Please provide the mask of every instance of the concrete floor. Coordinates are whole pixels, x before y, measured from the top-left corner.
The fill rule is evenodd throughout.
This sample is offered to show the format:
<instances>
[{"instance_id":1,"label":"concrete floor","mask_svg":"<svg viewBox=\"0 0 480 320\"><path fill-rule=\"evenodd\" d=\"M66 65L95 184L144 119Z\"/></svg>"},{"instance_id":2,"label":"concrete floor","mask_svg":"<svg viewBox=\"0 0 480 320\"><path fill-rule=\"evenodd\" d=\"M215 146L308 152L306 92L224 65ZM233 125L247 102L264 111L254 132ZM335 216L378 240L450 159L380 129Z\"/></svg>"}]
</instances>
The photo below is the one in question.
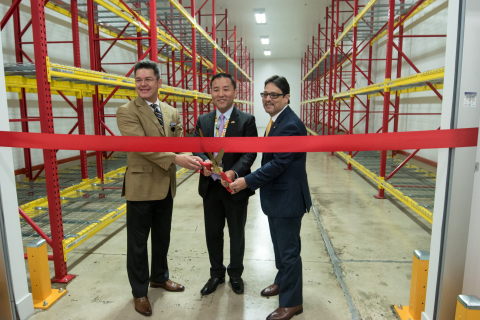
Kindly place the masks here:
<instances>
[{"instance_id":1,"label":"concrete floor","mask_svg":"<svg viewBox=\"0 0 480 320\"><path fill-rule=\"evenodd\" d=\"M339 158L326 153L307 155L307 167L310 189L316 207L304 217L301 231L304 289L304 313L293 319L339 319L397 319L390 309L393 304L408 305L413 250L428 250L430 243L430 225L392 197L379 201L372 196L377 192L375 186L356 172L344 170L346 166ZM250 198L246 231L245 271L243 276L245 283L245 295L236 295L228 284L220 285L216 292L202 298L199 292L209 277L209 264L204 231L202 201L197 192L198 178L195 174L179 186L175 200L169 257L171 279L186 285L184 293L173 293L160 289L150 289L149 298L153 306L153 318L172 319L263 319L278 306L278 297L266 298L260 296L260 291L272 283L276 272L266 216L261 211L258 193ZM135 312L126 272L126 237L125 218L124 216L68 255L69 272L78 276L67 286L68 293L47 311L38 311L28 319L140 319L145 318ZM255 163L254 169L260 166L261 154ZM228 244L228 231L224 242ZM228 258L228 245L224 253Z\"/></svg>"}]
</instances>

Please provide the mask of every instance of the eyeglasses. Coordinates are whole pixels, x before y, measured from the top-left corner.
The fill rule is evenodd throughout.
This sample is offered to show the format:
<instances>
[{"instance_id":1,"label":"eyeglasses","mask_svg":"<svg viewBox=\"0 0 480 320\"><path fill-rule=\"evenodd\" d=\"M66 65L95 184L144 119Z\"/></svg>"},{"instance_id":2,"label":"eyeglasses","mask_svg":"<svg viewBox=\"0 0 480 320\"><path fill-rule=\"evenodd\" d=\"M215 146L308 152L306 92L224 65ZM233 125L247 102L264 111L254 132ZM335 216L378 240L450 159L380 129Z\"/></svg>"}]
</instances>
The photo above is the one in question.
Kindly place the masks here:
<instances>
[{"instance_id":1,"label":"eyeglasses","mask_svg":"<svg viewBox=\"0 0 480 320\"><path fill-rule=\"evenodd\" d=\"M271 93L263 92L264 93L260 93L261 97L264 99L265 99L269 96L273 99L275 99L279 97L280 96L285 96L285 94L273 93L275 92Z\"/></svg>"},{"instance_id":2,"label":"eyeglasses","mask_svg":"<svg viewBox=\"0 0 480 320\"><path fill-rule=\"evenodd\" d=\"M135 82L138 84L143 83L144 81L149 84L150 83L151 83L155 80L152 78L143 78L145 79L139 78L135 78Z\"/></svg>"}]
</instances>

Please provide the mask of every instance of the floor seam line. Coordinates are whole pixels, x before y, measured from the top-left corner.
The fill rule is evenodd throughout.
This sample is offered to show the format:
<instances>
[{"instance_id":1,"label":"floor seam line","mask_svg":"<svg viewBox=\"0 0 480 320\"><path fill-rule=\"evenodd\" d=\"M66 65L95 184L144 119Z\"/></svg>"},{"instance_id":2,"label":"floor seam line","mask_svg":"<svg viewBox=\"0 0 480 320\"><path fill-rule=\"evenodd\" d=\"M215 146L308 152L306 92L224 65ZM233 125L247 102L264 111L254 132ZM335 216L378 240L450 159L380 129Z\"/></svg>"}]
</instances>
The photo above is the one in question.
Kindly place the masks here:
<instances>
[{"instance_id":1,"label":"floor seam line","mask_svg":"<svg viewBox=\"0 0 480 320\"><path fill-rule=\"evenodd\" d=\"M313 202L312 207L314 212L320 229L322 234L322 237L324 241L334 269L336 277L340 284L343 291L351 314L352 320L360 320L357 309L354 304L343 277L342 272L340 265L341 262L335 252L321 220L318 209Z\"/></svg>"}]
</instances>

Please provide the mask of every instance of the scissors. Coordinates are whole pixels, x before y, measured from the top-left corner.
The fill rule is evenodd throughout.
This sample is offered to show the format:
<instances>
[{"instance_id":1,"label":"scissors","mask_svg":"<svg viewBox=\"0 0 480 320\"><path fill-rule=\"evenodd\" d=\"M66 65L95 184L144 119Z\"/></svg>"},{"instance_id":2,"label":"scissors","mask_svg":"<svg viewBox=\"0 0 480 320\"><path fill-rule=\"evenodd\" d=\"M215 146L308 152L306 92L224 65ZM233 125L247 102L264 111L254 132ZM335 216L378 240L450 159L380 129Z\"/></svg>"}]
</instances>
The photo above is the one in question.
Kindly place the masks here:
<instances>
[{"instance_id":1,"label":"scissors","mask_svg":"<svg viewBox=\"0 0 480 320\"><path fill-rule=\"evenodd\" d=\"M219 166L219 164L224 154L224 149L221 149L220 151L215 158L213 157L212 153L208 152L207 153L211 161L211 163L200 162L201 165L205 166L208 170L221 175L222 180L226 180L227 182L232 183L232 181L228 177L222 170L224 169ZM202 132L200 128L199 130L200 136L204 137ZM226 188L228 192L232 193L232 190L228 187ZM212 167L213 165L213 169L212 171Z\"/></svg>"},{"instance_id":2,"label":"scissors","mask_svg":"<svg viewBox=\"0 0 480 320\"><path fill-rule=\"evenodd\" d=\"M221 175L222 171L223 168L219 166L219 165L224 154L224 149L221 149L218 153L215 158L214 158L212 153L208 152L207 153L207 154L211 161L211 163L200 162L201 165L205 166L208 170L220 175ZM202 133L201 129L199 129L200 137L204 137L203 133Z\"/></svg>"}]
</instances>

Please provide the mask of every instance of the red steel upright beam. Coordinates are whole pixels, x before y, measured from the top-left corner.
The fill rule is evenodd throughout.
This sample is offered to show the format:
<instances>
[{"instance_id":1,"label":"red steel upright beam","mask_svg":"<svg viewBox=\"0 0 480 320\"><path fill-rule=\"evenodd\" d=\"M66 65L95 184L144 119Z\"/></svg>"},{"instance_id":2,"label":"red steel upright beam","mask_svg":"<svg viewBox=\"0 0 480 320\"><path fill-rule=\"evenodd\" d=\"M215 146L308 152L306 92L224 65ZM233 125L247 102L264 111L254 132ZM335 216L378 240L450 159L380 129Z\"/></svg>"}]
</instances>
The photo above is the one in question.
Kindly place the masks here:
<instances>
[{"instance_id":1,"label":"red steel upright beam","mask_svg":"<svg viewBox=\"0 0 480 320\"><path fill-rule=\"evenodd\" d=\"M392 56L393 44L393 34L395 13L395 0L389 0L388 21L388 28L386 50L386 58L385 77L385 81L391 80L392 66L392 62L393 54ZM387 133L388 131L389 116L390 96L390 90L386 87L384 94L383 114L383 118L382 133ZM382 182L385 178L386 168L387 150L381 150L380 169L379 178ZM385 190L380 184L379 186L379 192L377 196L374 196L378 199L383 199L385 198L384 194Z\"/></svg>"},{"instance_id":2,"label":"red steel upright beam","mask_svg":"<svg viewBox=\"0 0 480 320\"><path fill-rule=\"evenodd\" d=\"M78 13L77 0L71 0L71 7L72 29L73 50L74 62L75 67L81 68L80 44L79 37ZM77 107L78 127L78 131L80 135L85 135L85 126L84 111L83 98L81 95L77 95L76 103ZM86 150L80 150L80 160L82 180L88 179L88 174L87 161Z\"/></svg>"},{"instance_id":3,"label":"red steel upright beam","mask_svg":"<svg viewBox=\"0 0 480 320\"><path fill-rule=\"evenodd\" d=\"M44 6L44 2L39 0L31 0L32 28L32 33L34 45L34 52L36 71L36 76L41 130L42 133L54 133L53 114L49 79L47 73L49 67L48 62L48 58L46 32ZM65 260L65 254L63 250L63 242L64 238L62 217L62 213L57 166L56 150L50 150L43 150L49 214L51 231L52 247L54 262L55 276L52 281L57 282L68 282L75 276L67 274L67 266Z\"/></svg>"},{"instance_id":4,"label":"red steel upright beam","mask_svg":"<svg viewBox=\"0 0 480 320\"><path fill-rule=\"evenodd\" d=\"M330 16L331 20L331 24L330 47L330 52L329 75L329 85L328 108L328 122L327 131L329 135L331 134L330 129L331 127L332 129L332 124L333 94L333 71L332 73L333 67L333 57L335 53L334 48L334 12L335 0L332 0L331 12Z\"/></svg>"},{"instance_id":5,"label":"red steel upright beam","mask_svg":"<svg viewBox=\"0 0 480 320\"><path fill-rule=\"evenodd\" d=\"M192 56L192 70L193 86L192 90L195 91L199 90L198 89L197 80L197 59L196 36L196 29L194 25L193 24L191 29L192 39L192 46L191 50ZM198 116L198 102L197 97L194 97L193 106L194 125L196 125L197 120ZM191 15L194 19L195 21L195 0L191 0ZM152 1L156 1L154 0L149 0Z\"/></svg>"},{"instance_id":6,"label":"red steel upright beam","mask_svg":"<svg viewBox=\"0 0 480 320\"><path fill-rule=\"evenodd\" d=\"M20 14L19 7L15 6L14 8L15 0L13 0L12 8L14 7L13 12L12 10L14 29L14 37L15 45L16 63L23 63L23 58L22 39L21 31ZM25 174L27 180L32 181L33 177L32 169L31 150L28 148L24 148L23 151L24 156ZM25 88L20 88L19 101L21 120L28 120L28 113L26 97L26 92ZM21 121L22 132L29 132L29 126L28 121Z\"/></svg>"},{"instance_id":7,"label":"red steel upright beam","mask_svg":"<svg viewBox=\"0 0 480 320\"><path fill-rule=\"evenodd\" d=\"M355 79L356 72L357 46L357 24L354 24L353 29L352 57L352 61L351 82L350 89L354 89L355 85L356 77ZM353 134L354 122L354 111L355 97L352 95L350 99L350 110L349 135ZM354 14L353 12L354 18L358 13L358 0L354 0ZM347 170L351 170L351 163L348 163ZM348 155L350 159L352 155L352 151L349 151Z\"/></svg>"},{"instance_id":8,"label":"red steel upright beam","mask_svg":"<svg viewBox=\"0 0 480 320\"><path fill-rule=\"evenodd\" d=\"M398 46L399 50L397 53L397 70L396 79L401 78L402 72L402 61L403 43L403 39L404 27L402 23L399 27L398 34ZM394 126L393 131L398 133L398 129L399 115L398 115L400 107L400 96L399 92L396 92L395 97L395 105ZM392 149L392 157L395 157L396 151ZM401 0L401 3L404 3L404 0Z\"/></svg>"},{"instance_id":9,"label":"red steel upright beam","mask_svg":"<svg viewBox=\"0 0 480 320\"><path fill-rule=\"evenodd\" d=\"M149 2L150 16L150 25L149 34L150 40L149 38L150 50L150 60L155 62L158 63L158 55L157 34L157 26L156 5L156 0L150 0Z\"/></svg>"},{"instance_id":10,"label":"red steel upright beam","mask_svg":"<svg viewBox=\"0 0 480 320\"><path fill-rule=\"evenodd\" d=\"M217 44L216 33L217 26L216 25L215 3L215 0L211 0L212 2L212 37L213 41ZM213 74L214 76L217 72L217 49L215 46L213 49L213 61L212 61L214 66L213 70Z\"/></svg>"},{"instance_id":11,"label":"red steel upright beam","mask_svg":"<svg viewBox=\"0 0 480 320\"><path fill-rule=\"evenodd\" d=\"M329 8L327 6L326 10L325 39L325 52L329 51L328 50L328 44L329 40L328 35L329 12ZM327 127L327 135L329 130L328 123L326 124L326 104L330 105L330 102L323 101L323 118L322 131L322 135L325 135L325 127ZM328 57L327 56L324 60L324 71L323 75L324 87L324 95L327 95L327 77L326 79L327 73L327 61ZM331 51L329 55L330 57L330 61L331 59ZM327 114L327 119L328 117L328 112ZM330 92L329 95L331 94ZM328 118L327 121L328 122Z\"/></svg>"},{"instance_id":12,"label":"red steel upright beam","mask_svg":"<svg viewBox=\"0 0 480 320\"><path fill-rule=\"evenodd\" d=\"M98 38L95 23L95 5L93 0L87 0L88 31L89 37L90 69L96 71L101 71L101 69L98 57L99 57L99 49L97 48L99 44L95 39ZM98 86L95 86L95 92L92 96L93 111L94 123L94 129L95 135L101 135L101 127L99 115L100 115L98 88ZM103 151L96 151L97 176L102 182L104 181L103 170Z\"/></svg>"}]
</instances>

